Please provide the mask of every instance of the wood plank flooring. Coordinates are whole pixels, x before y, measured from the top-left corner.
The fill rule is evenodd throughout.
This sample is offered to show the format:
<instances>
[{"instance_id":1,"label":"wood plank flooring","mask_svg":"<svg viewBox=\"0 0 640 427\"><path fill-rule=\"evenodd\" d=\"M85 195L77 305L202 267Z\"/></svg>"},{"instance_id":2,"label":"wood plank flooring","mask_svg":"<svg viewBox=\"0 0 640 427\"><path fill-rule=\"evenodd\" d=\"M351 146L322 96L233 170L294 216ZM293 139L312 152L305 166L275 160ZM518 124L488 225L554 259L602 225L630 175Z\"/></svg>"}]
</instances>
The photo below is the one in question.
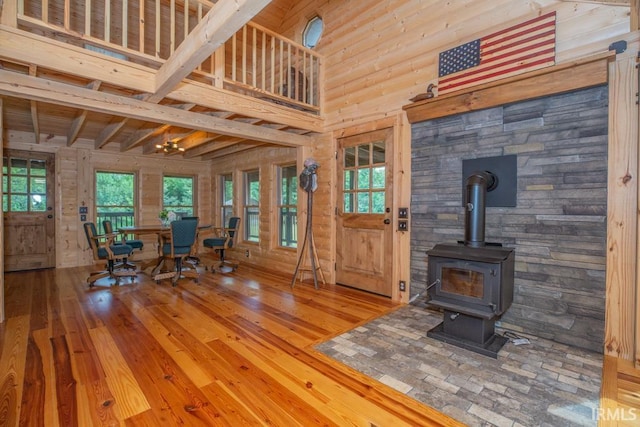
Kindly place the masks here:
<instances>
[{"instance_id":1,"label":"wood plank flooring","mask_svg":"<svg viewBox=\"0 0 640 427\"><path fill-rule=\"evenodd\" d=\"M232 274L202 273L199 285L190 280L182 280L173 288L168 280L158 285L143 273L133 282L111 287L105 278L89 289L85 283L90 268L77 268L14 273L5 275L6 321L0 325L0 426L28 425L47 426L138 426L183 425L189 426L246 425L303 426L319 425L380 426L460 425L454 420L315 351L312 346L397 308L388 299L338 286L326 286L316 291L311 284L298 284L291 290L289 277L273 275L242 266Z\"/></svg>"}]
</instances>

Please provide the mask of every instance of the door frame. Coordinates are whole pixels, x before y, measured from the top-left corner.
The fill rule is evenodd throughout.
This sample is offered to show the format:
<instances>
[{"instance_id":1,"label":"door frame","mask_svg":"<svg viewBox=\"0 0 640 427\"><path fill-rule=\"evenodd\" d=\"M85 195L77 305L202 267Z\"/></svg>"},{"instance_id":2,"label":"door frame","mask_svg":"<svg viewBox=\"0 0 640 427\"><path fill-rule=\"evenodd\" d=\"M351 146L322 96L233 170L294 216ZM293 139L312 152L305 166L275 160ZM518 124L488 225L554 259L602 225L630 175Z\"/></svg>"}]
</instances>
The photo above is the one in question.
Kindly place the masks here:
<instances>
[{"instance_id":1,"label":"door frame","mask_svg":"<svg viewBox=\"0 0 640 427\"><path fill-rule=\"evenodd\" d=\"M37 151L5 148L3 151L3 157L16 157L28 159L46 160L47 200L47 208L44 212L40 211L34 214L42 215L45 222L46 233L47 237L44 244L47 246L47 259L43 265L33 266L26 269L49 268L56 268L56 204L55 169L56 157L55 153L46 151ZM6 233L4 232L7 225L7 221L5 217L13 215L11 212L3 212L3 237L2 241L3 249L2 257L3 269L3 275L7 270L7 265L6 261L7 253L5 246Z\"/></svg>"},{"instance_id":2,"label":"door frame","mask_svg":"<svg viewBox=\"0 0 640 427\"><path fill-rule=\"evenodd\" d=\"M383 118L359 124L333 132L333 139L336 156L337 156L338 139L387 128L393 128L393 151L392 155L393 169L393 180L392 210L390 214L393 230L393 235L391 239L392 251L391 287L392 291L391 300L400 303L408 303L410 299L411 281L410 265L412 256L410 243L411 223L411 212L409 208L407 219L408 229L404 231L397 231L398 207L410 207L411 195L411 126L404 111L400 111L395 114L391 114ZM339 206L337 186L338 179L336 167L334 171L334 206ZM400 280L406 283L405 291L400 291L399 286ZM334 233L337 233L337 215L334 215ZM334 241L332 248L334 259L336 259L336 242Z\"/></svg>"}]
</instances>

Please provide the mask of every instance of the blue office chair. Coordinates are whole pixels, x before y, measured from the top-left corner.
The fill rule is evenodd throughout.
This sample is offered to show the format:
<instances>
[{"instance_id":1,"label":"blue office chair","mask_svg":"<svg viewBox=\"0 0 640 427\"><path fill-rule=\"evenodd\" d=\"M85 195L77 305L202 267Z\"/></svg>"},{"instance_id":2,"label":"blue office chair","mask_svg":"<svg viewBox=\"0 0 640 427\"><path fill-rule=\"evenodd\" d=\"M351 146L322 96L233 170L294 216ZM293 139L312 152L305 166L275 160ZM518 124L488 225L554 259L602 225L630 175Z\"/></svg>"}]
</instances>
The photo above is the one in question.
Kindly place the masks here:
<instances>
[{"instance_id":1,"label":"blue office chair","mask_svg":"<svg viewBox=\"0 0 640 427\"><path fill-rule=\"evenodd\" d=\"M133 251L133 247L121 243L116 245L113 240L119 235L115 233L99 235L97 234L95 224L91 222L86 222L83 225L88 244L92 250L94 261L107 261L106 269L92 272L87 279L87 282L91 288L97 280L104 277L110 277L115 279L115 284L119 286L121 277L130 277L132 282L137 275L137 271L131 269L127 259ZM116 260L122 260L121 264Z\"/></svg>"},{"instance_id":2,"label":"blue office chair","mask_svg":"<svg viewBox=\"0 0 640 427\"><path fill-rule=\"evenodd\" d=\"M231 259L225 258L225 250L232 248L234 245L241 221L239 217L231 217L229 220L228 227L224 228L217 228L213 230L217 233L217 236L212 238L207 238L203 240L203 246L210 249L219 254L219 266L220 270L224 265L229 265L234 272L237 269L239 265L238 261ZM211 267L211 271L215 271L213 267Z\"/></svg>"},{"instance_id":3,"label":"blue office chair","mask_svg":"<svg viewBox=\"0 0 640 427\"><path fill-rule=\"evenodd\" d=\"M145 243L141 240L135 239L126 239L126 235L122 235L122 243L126 244L130 246L135 250L142 250ZM101 223L103 224L103 229L105 234L110 234L114 233L111 221L109 220L105 220ZM121 243L116 241L116 244Z\"/></svg>"},{"instance_id":4,"label":"blue office chair","mask_svg":"<svg viewBox=\"0 0 640 427\"><path fill-rule=\"evenodd\" d=\"M152 277L158 284L161 279L172 278L172 286L176 286L178 279L182 277L187 277L192 278L197 284L199 280L199 276L195 268L191 269L183 270L183 260L191 255L192 248L197 242L196 238L198 222L197 219L185 219L172 221L170 232L159 236L159 263L152 271ZM174 262L174 268L170 271L161 271L163 266L167 260Z\"/></svg>"}]
</instances>

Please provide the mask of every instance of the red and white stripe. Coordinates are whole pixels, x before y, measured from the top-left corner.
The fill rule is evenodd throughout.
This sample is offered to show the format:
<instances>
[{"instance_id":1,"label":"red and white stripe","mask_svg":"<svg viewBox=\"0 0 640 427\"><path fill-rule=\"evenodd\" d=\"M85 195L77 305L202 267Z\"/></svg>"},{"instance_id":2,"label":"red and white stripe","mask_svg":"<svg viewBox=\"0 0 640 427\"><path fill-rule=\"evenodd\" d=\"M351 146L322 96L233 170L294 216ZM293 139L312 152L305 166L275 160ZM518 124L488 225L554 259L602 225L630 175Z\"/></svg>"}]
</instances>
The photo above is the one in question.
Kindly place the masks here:
<instances>
[{"instance_id":1,"label":"red and white stripe","mask_svg":"<svg viewBox=\"0 0 640 427\"><path fill-rule=\"evenodd\" d=\"M555 11L533 19L482 38L480 46L480 65L442 77L439 81L438 88L438 94L442 94L489 82L549 66L555 64L556 16Z\"/></svg>"}]
</instances>

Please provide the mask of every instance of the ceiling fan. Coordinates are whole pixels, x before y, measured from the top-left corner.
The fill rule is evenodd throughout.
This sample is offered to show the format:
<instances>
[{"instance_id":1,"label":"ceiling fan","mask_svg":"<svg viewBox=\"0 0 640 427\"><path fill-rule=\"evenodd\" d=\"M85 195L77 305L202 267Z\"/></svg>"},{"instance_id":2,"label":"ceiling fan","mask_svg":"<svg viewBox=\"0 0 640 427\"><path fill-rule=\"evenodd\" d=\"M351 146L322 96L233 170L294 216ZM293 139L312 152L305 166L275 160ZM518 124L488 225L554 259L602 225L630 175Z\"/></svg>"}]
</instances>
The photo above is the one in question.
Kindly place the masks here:
<instances>
[{"instance_id":1,"label":"ceiling fan","mask_svg":"<svg viewBox=\"0 0 640 427\"><path fill-rule=\"evenodd\" d=\"M163 152L168 154L170 153L183 152L186 150L183 148L178 146L178 145L177 141L171 141L167 140L161 144L157 144L155 145L156 149L163 151Z\"/></svg>"}]
</instances>

